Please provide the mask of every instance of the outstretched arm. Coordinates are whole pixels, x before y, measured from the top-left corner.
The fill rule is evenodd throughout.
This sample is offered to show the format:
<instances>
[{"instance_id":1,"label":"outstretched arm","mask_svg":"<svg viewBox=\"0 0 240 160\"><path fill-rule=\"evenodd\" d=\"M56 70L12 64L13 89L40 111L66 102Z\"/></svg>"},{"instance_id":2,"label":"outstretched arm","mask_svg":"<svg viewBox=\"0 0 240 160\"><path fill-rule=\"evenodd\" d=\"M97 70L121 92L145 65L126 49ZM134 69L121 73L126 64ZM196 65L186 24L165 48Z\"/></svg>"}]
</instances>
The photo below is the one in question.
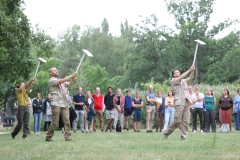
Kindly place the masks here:
<instances>
[{"instance_id":1,"label":"outstretched arm","mask_svg":"<svg viewBox=\"0 0 240 160\"><path fill-rule=\"evenodd\" d=\"M35 82L36 82L36 78L32 78L30 82L28 83L33 82L31 84L27 89L28 94L33 87ZM29 85L30 84L28 84L28 85Z\"/></svg>"},{"instance_id":2,"label":"outstretched arm","mask_svg":"<svg viewBox=\"0 0 240 160\"><path fill-rule=\"evenodd\" d=\"M59 80L58 83L59 84L61 84L67 81L71 78L72 78L76 77L76 73L73 74L68 76L64 78Z\"/></svg>"},{"instance_id":3,"label":"outstretched arm","mask_svg":"<svg viewBox=\"0 0 240 160\"><path fill-rule=\"evenodd\" d=\"M28 86L29 86L30 83L36 80L36 78L31 78L30 80L25 83L26 88Z\"/></svg>"},{"instance_id":4,"label":"outstretched arm","mask_svg":"<svg viewBox=\"0 0 240 160\"><path fill-rule=\"evenodd\" d=\"M190 69L191 71L190 77L187 79L187 83L190 84L191 83L194 76L195 67L193 66L192 65Z\"/></svg>"},{"instance_id":5,"label":"outstretched arm","mask_svg":"<svg viewBox=\"0 0 240 160\"><path fill-rule=\"evenodd\" d=\"M73 76L71 80L67 85L68 87L73 85L74 82L76 78L76 74L74 78Z\"/></svg>"}]
</instances>

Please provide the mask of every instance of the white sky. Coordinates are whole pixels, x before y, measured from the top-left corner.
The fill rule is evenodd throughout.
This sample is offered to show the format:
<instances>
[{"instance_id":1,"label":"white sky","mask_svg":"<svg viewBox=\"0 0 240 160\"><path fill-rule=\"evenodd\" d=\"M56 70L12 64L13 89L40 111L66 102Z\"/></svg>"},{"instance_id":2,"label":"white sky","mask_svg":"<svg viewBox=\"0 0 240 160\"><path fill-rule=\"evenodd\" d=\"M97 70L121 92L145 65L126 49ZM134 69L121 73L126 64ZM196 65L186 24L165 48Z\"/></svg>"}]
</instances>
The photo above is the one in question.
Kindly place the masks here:
<instances>
[{"instance_id":1,"label":"white sky","mask_svg":"<svg viewBox=\"0 0 240 160\"><path fill-rule=\"evenodd\" d=\"M120 36L120 25L121 21L124 22L126 18L131 26L135 26L136 23L141 23L141 18L138 16L141 15L144 19L152 14L156 14L159 19L159 25L166 25L174 29L174 20L173 16L169 15L165 5L164 0L25 0L25 13L28 17L33 26L39 24L40 28L47 30L47 34L48 34L54 38L56 38L59 33L76 24L80 25L82 29L86 25L90 25L96 27L100 27L102 22L105 17L109 24L109 31L115 36ZM240 14L239 5L240 0L217 0L217 1L214 7L214 12L211 17L211 25L216 25L221 22L229 18L232 19L237 19ZM220 36L226 35L229 31L235 29L240 30L240 26L239 24L219 35Z\"/></svg>"}]
</instances>

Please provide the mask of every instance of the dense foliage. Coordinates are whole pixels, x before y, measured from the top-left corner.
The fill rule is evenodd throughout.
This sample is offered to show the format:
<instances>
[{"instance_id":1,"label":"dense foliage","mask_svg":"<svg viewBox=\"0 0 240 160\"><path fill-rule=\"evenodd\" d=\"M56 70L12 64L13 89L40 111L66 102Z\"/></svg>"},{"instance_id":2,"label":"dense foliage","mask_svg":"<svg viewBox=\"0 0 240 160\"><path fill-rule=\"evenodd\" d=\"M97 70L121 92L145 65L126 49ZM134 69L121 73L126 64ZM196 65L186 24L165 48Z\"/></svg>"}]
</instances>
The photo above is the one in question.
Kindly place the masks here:
<instances>
[{"instance_id":1,"label":"dense foliage","mask_svg":"<svg viewBox=\"0 0 240 160\"><path fill-rule=\"evenodd\" d=\"M159 88L163 86L167 86L171 71L174 69L178 69L182 72L188 69L192 63L195 46L194 39L200 39L207 44L199 47L196 65L196 74L194 83L203 83L212 85L226 82L231 83L237 81L240 74L237 67L240 60L240 37L240 31L234 30L223 37L219 38L217 36L227 28L239 22L238 20L233 20L227 19L226 21L210 26L215 0L177 1L179 0L165 0L166 6L170 15L174 16L175 24L175 28L170 28L167 26L158 24L158 17L154 14L149 17L142 18L142 23L135 26L130 26L127 20L120 23L121 36L117 37L108 32L110 25L105 17L99 27L87 26L83 31L82 26L75 25L63 32L61 32L55 41L40 29L34 29L30 25L26 16L23 12L23 1L19 0L0 0L0 67L1 75L0 79L1 93L1 100L4 104L9 96L14 93L13 87L16 82L24 79L26 80L34 74L37 56L47 59L48 63L42 65L38 74L38 79L31 95L32 98L36 92L40 92L46 95L48 91L47 81L49 77L48 70L51 67L57 67L60 72L60 77L64 77L74 72L83 54L81 49L87 49L95 56L91 58L86 57L84 63L79 71L77 81L70 90L71 94L75 93L78 86L82 86L84 90L89 89L93 92L96 86L102 88L102 92L106 93L106 87L111 84L115 88L134 88L135 84L138 84L139 90L146 89L146 84L150 83L152 78L158 85L159 89L167 90L167 87Z\"/></svg>"}]
</instances>

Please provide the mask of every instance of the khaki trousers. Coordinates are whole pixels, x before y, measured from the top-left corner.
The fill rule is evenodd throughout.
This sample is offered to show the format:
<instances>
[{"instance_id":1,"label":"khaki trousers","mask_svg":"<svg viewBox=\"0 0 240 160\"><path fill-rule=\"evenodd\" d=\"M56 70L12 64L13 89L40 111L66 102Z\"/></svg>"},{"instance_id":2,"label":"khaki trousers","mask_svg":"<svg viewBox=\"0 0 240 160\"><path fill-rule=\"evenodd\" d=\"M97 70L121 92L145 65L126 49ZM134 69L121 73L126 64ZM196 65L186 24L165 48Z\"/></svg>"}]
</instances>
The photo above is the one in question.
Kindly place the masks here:
<instances>
[{"instance_id":1,"label":"khaki trousers","mask_svg":"<svg viewBox=\"0 0 240 160\"><path fill-rule=\"evenodd\" d=\"M164 132L164 134L168 136L169 135L177 128L179 128L179 125L182 124L181 127L181 139L186 139L188 135L188 129L190 118L190 112L189 103L185 100L183 100L180 105L175 106L175 109L174 120Z\"/></svg>"},{"instance_id":2,"label":"khaki trousers","mask_svg":"<svg viewBox=\"0 0 240 160\"><path fill-rule=\"evenodd\" d=\"M146 108L147 115L146 120L146 127L147 131L152 130L153 121L154 117L155 106L153 106L147 105Z\"/></svg>"},{"instance_id":3,"label":"khaki trousers","mask_svg":"<svg viewBox=\"0 0 240 160\"><path fill-rule=\"evenodd\" d=\"M65 140L70 140L71 138L71 134L70 129L71 129L70 125L69 114L69 108L65 107L63 107L51 106L52 110L52 121L50 125L46 136L46 140L50 140L53 136L54 135L54 131L59 121L59 115L61 115L63 122L64 126L65 134L64 133Z\"/></svg>"},{"instance_id":4,"label":"khaki trousers","mask_svg":"<svg viewBox=\"0 0 240 160\"><path fill-rule=\"evenodd\" d=\"M102 110L96 110L96 115L93 120L93 127L95 132L96 128L96 117L98 116L100 123L100 127L102 131L103 129L103 115L102 117L103 113Z\"/></svg>"}]
</instances>

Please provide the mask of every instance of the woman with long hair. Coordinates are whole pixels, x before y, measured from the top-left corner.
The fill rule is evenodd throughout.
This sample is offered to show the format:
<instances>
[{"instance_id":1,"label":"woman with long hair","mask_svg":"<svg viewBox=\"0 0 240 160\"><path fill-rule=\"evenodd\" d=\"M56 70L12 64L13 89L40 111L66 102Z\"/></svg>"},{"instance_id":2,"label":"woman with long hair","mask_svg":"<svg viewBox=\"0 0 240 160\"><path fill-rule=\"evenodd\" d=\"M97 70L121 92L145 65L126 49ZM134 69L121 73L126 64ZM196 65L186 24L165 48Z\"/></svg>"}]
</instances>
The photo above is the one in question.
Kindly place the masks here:
<instances>
[{"instance_id":1,"label":"woman with long hair","mask_svg":"<svg viewBox=\"0 0 240 160\"><path fill-rule=\"evenodd\" d=\"M165 116L164 130L166 130L168 126L168 125L172 123L174 119L175 108L174 107L174 99L172 90L169 90L168 93L168 95L165 100L165 109L164 118Z\"/></svg>"},{"instance_id":2,"label":"woman with long hair","mask_svg":"<svg viewBox=\"0 0 240 160\"><path fill-rule=\"evenodd\" d=\"M221 123L224 124L229 124L230 128L230 132L232 130L231 123L231 119L232 115L231 113L231 109L233 106L233 101L229 91L227 88L224 88L223 92L223 96L220 97L219 102L218 104L221 110Z\"/></svg>"},{"instance_id":3,"label":"woman with long hair","mask_svg":"<svg viewBox=\"0 0 240 160\"><path fill-rule=\"evenodd\" d=\"M213 91L210 89L208 89L206 93L206 95L204 99L205 107L206 111L205 112L205 130L206 132L210 132L210 125L213 133L217 132L216 131L216 127L215 118L216 113L215 109L216 103L216 99L213 95Z\"/></svg>"},{"instance_id":4,"label":"woman with long hair","mask_svg":"<svg viewBox=\"0 0 240 160\"><path fill-rule=\"evenodd\" d=\"M94 110L94 100L90 91L88 89L86 92L86 97L84 103L84 107L85 111L84 109L85 113L84 112L85 120L85 131L87 134L88 130L88 124L90 124L90 133L92 133L93 129L93 118L96 114L96 112Z\"/></svg>"}]
</instances>

